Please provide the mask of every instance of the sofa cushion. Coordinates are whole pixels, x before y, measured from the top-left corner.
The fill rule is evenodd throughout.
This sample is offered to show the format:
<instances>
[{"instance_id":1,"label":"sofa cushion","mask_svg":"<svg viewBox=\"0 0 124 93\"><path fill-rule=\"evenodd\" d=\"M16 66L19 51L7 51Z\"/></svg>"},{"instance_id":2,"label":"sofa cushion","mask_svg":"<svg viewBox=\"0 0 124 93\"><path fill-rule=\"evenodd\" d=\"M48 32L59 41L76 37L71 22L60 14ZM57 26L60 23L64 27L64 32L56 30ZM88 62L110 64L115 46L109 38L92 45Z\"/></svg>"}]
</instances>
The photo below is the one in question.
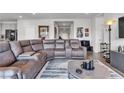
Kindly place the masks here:
<instances>
[{"instance_id":1,"label":"sofa cushion","mask_svg":"<svg viewBox=\"0 0 124 93\"><path fill-rule=\"evenodd\" d=\"M53 39L49 39L47 40L43 40L43 44L50 44L53 43L51 44L55 43L55 40Z\"/></svg>"},{"instance_id":2,"label":"sofa cushion","mask_svg":"<svg viewBox=\"0 0 124 93\"><path fill-rule=\"evenodd\" d=\"M25 52L21 54L20 53L19 57L26 57L31 56L36 53L34 52Z\"/></svg>"},{"instance_id":3,"label":"sofa cushion","mask_svg":"<svg viewBox=\"0 0 124 93\"><path fill-rule=\"evenodd\" d=\"M43 40L43 43L44 49L54 49L55 47L55 40Z\"/></svg>"},{"instance_id":4,"label":"sofa cushion","mask_svg":"<svg viewBox=\"0 0 124 93\"><path fill-rule=\"evenodd\" d=\"M24 52L28 52L33 51L29 40L23 40L21 41L20 42L21 46Z\"/></svg>"},{"instance_id":5,"label":"sofa cushion","mask_svg":"<svg viewBox=\"0 0 124 93\"><path fill-rule=\"evenodd\" d=\"M64 40L56 40L56 49L59 49L57 48L61 49L65 49L65 45Z\"/></svg>"},{"instance_id":6,"label":"sofa cushion","mask_svg":"<svg viewBox=\"0 0 124 93\"><path fill-rule=\"evenodd\" d=\"M37 51L37 53L40 53L42 55L42 59L41 59L43 62L46 61L47 57L47 53L41 50Z\"/></svg>"},{"instance_id":7,"label":"sofa cushion","mask_svg":"<svg viewBox=\"0 0 124 93\"><path fill-rule=\"evenodd\" d=\"M61 44L56 44L56 49L65 49L65 45L63 43Z\"/></svg>"},{"instance_id":8,"label":"sofa cushion","mask_svg":"<svg viewBox=\"0 0 124 93\"><path fill-rule=\"evenodd\" d=\"M9 42L11 47L12 52L13 52L16 57L20 54L24 52L23 51L19 41L12 41L14 42Z\"/></svg>"},{"instance_id":9,"label":"sofa cushion","mask_svg":"<svg viewBox=\"0 0 124 93\"><path fill-rule=\"evenodd\" d=\"M15 58L11 50L10 49L9 43L7 42L0 42L0 67L8 66L13 63L15 62Z\"/></svg>"},{"instance_id":10,"label":"sofa cushion","mask_svg":"<svg viewBox=\"0 0 124 93\"><path fill-rule=\"evenodd\" d=\"M16 67L20 68L22 72L23 78L30 79L35 78L35 77L41 69L45 63L37 61L18 61L12 65L10 66L12 67Z\"/></svg>"},{"instance_id":11,"label":"sofa cushion","mask_svg":"<svg viewBox=\"0 0 124 93\"><path fill-rule=\"evenodd\" d=\"M71 43L71 48L75 48L73 49L77 48L78 49L79 48L79 44L77 43L73 43L72 45Z\"/></svg>"},{"instance_id":12,"label":"sofa cushion","mask_svg":"<svg viewBox=\"0 0 124 93\"><path fill-rule=\"evenodd\" d=\"M75 39L77 40L70 40L70 44L72 48L79 48L80 47L79 40Z\"/></svg>"},{"instance_id":13,"label":"sofa cushion","mask_svg":"<svg viewBox=\"0 0 124 93\"><path fill-rule=\"evenodd\" d=\"M0 79L22 79L22 77L21 70L17 67L0 67Z\"/></svg>"},{"instance_id":14,"label":"sofa cushion","mask_svg":"<svg viewBox=\"0 0 124 93\"><path fill-rule=\"evenodd\" d=\"M41 54L37 52L37 53L32 54L34 55L28 56L19 56L18 55L17 60L31 60L38 61L42 61L43 55L41 55Z\"/></svg>"},{"instance_id":15,"label":"sofa cushion","mask_svg":"<svg viewBox=\"0 0 124 93\"><path fill-rule=\"evenodd\" d=\"M64 49L55 49L55 56L66 56L66 54L64 53L66 53Z\"/></svg>"},{"instance_id":16,"label":"sofa cushion","mask_svg":"<svg viewBox=\"0 0 124 93\"><path fill-rule=\"evenodd\" d=\"M56 40L56 43L64 43L64 40Z\"/></svg>"},{"instance_id":17,"label":"sofa cushion","mask_svg":"<svg viewBox=\"0 0 124 93\"><path fill-rule=\"evenodd\" d=\"M43 45L41 39L33 39L35 40L30 40L31 45L33 50L36 51L42 50L43 49Z\"/></svg>"},{"instance_id":18,"label":"sofa cushion","mask_svg":"<svg viewBox=\"0 0 124 93\"><path fill-rule=\"evenodd\" d=\"M72 52L72 57L84 57L84 53L82 49L73 49Z\"/></svg>"},{"instance_id":19,"label":"sofa cushion","mask_svg":"<svg viewBox=\"0 0 124 93\"><path fill-rule=\"evenodd\" d=\"M53 59L54 57L54 49L46 49L42 51L47 53L47 58L49 59Z\"/></svg>"},{"instance_id":20,"label":"sofa cushion","mask_svg":"<svg viewBox=\"0 0 124 93\"><path fill-rule=\"evenodd\" d=\"M55 47L55 45L53 44L44 44L44 49L54 49Z\"/></svg>"},{"instance_id":21,"label":"sofa cushion","mask_svg":"<svg viewBox=\"0 0 124 93\"><path fill-rule=\"evenodd\" d=\"M11 49L10 48L10 47L8 42L0 42L0 53L5 52Z\"/></svg>"}]
</instances>

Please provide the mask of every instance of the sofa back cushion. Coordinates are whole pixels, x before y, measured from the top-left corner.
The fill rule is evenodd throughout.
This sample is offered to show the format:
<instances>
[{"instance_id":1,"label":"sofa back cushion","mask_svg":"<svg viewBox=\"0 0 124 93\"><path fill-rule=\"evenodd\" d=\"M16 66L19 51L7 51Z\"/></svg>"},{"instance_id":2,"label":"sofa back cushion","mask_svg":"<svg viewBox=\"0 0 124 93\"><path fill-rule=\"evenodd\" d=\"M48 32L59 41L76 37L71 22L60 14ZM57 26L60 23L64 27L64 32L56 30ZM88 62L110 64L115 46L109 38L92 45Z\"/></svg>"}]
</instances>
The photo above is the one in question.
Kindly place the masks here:
<instances>
[{"instance_id":1,"label":"sofa back cushion","mask_svg":"<svg viewBox=\"0 0 124 93\"><path fill-rule=\"evenodd\" d=\"M13 42L9 42L11 47L12 52L14 53L15 57L18 57L22 52L23 54L23 50L21 46L19 41L11 41Z\"/></svg>"},{"instance_id":2,"label":"sofa back cushion","mask_svg":"<svg viewBox=\"0 0 124 93\"><path fill-rule=\"evenodd\" d=\"M22 48L24 52L28 52L33 51L32 46L31 48L30 40L21 40L20 43Z\"/></svg>"},{"instance_id":3,"label":"sofa back cushion","mask_svg":"<svg viewBox=\"0 0 124 93\"><path fill-rule=\"evenodd\" d=\"M0 42L0 67L5 67L10 65L15 62L16 58L15 60L15 57L10 49L9 43L7 42Z\"/></svg>"},{"instance_id":4,"label":"sofa back cushion","mask_svg":"<svg viewBox=\"0 0 124 93\"><path fill-rule=\"evenodd\" d=\"M55 47L55 40L43 40L43 45L44 49L54 49Z\"/></svg>"},{"instance_id":5,"label":"sofa back cushion","mask_svg":"<svg viewBox=\"0 0 124 93\"><path fill-rule=\"evenodd\" d=\"M36 51L42 50L43 49L43 45L41 39L33 39L35 40L30 40L31 45L33 50Z\"/></svg>"},{"instance_id":6,"label":"sofa back cushion","mask_svg":"<svg viewBox=\"0 0 124 93\"><path fill-rule=\"evenodd\" d=\"M80 45L79 40L75 39L71 40L70 41L71 48L75 48L73 49L78 48L80 47Z\"/></svg>"},{"instance_id":7,"label":"sofa back cushion","mask_svg":"<svg viewBox=\"0 0 124 93\"><path fill-rule=\"evenodd\" d=\"M65 49L65 44L64 40L56 40L55 48L58 49Z\"/></svg>"}]
</instances>

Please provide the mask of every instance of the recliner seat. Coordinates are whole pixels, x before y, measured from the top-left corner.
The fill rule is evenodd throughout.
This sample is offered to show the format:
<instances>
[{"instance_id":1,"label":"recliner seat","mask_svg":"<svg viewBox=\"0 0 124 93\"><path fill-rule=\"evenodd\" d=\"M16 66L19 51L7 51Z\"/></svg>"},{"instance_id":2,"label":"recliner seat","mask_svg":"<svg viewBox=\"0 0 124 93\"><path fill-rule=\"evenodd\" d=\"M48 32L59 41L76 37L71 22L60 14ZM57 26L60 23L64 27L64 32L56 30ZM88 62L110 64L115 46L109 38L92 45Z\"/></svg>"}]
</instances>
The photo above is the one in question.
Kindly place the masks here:
<instances>
[{"instance_id":1,"label":"recliner seat","mask_svg":"<svg viewBox=\"0 0 124 93\"><path fill-rule=\"evenodd\" d=\"M2 79L7 78L16 79L31 78L29 79L34 78L35 78L36 75L41 69L45 63L46 62L37 61L25 60L17 61L16 58L13 53L11 49L10 50L10 46L8 42L0 42L0 78L4 78Z\"/></svg>"},{"instance_id":2,"label":"recliner seat","mask_svg":"<svg viewBox=\"0 0 124 93\"><path fill-rule=\"evenodd\" d=\"M32 40L25 40L9 42L1 42L0 45L0 78L35 78L35 77L42 68L47 61L56 58L77 58L86 59L87 53L86 49L85 47L81 47L80 42L80 41L76 39L60 40L56 40L52 39L48 40L43 40L43 41L40 39L34 39Z\"/></svg>"},{"instance_id":3,"label":"recliner seat","mask_svg":"<svg viewBox=\"0 0 124 93\"><path fill-rule=\"evenodd\" d=\"M71 52L71 57L73 58L77 58L86 59L87 53L86 47L82 47L80 41L76 39L72 39L71 41L70 39Z\"/></svg>"},{"instance_id":4,"label":"recliner seat","mask_svg":"<svg viewBox=\"0 0 124 93\"><path fill-rule=\"evenodd\" d=\"M55 45L55 40L51 39L52 40L43 40L43 46L44 50L43 51L47 53L47 60L49 60L54 59L55 53L54 55Z\"/></svg>"},{"instance_id":5,"label":"recliner seat","mask_svg":"<svg viewBox=\"0 0 124 93\"><path fill-rule=\"evenodd\" d=\"M66 57L66 52L65 45L65 41L63 40L55 40L55 57Z\"/></svg>"}]
</instances>

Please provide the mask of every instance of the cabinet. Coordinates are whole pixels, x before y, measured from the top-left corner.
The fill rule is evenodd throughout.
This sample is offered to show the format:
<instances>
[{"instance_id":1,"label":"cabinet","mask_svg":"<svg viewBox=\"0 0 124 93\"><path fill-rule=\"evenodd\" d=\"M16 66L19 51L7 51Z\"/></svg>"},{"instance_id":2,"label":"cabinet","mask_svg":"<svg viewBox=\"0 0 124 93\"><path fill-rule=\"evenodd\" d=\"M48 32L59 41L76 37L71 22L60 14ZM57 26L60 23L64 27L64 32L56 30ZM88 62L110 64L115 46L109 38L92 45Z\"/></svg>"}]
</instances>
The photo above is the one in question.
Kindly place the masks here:
<instances>
[{"instance_id":1,"label":"cabinet","mask_svg":"<svg viewBox=\"0 0 124 93\"><path fill-rule=\"evenodd\" d=\"M122 72L124 72L124 52L111 51L110 56L111 56L110 59L111 60L110 64L114 67L121 71Z\"/></svg>"}]
</instances>

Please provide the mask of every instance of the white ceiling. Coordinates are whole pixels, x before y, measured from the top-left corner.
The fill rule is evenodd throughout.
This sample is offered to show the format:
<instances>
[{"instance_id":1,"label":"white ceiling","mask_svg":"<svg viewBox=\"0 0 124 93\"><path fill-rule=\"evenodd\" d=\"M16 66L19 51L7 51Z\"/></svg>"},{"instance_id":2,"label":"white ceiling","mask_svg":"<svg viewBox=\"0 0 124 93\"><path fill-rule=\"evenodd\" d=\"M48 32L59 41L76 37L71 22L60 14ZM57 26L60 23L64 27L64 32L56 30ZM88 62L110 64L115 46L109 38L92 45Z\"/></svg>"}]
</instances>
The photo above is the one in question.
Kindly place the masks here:
<instances>
[{"instance_id":1,"label":"white ceiling","mask_svg":"<svg viewBox=\"0 0 124 93\"><path fill-rule=\"evenodd\" d=\"M35 14L31 13L0 13L0 21L15 21L21 18L18 17L21 16L23 17L20 19L74 19L72 18L76 19L83 18L88 18L96 16L100 16L104 14L102 13L33 13Z\"/></svg>"}]
</instances>

